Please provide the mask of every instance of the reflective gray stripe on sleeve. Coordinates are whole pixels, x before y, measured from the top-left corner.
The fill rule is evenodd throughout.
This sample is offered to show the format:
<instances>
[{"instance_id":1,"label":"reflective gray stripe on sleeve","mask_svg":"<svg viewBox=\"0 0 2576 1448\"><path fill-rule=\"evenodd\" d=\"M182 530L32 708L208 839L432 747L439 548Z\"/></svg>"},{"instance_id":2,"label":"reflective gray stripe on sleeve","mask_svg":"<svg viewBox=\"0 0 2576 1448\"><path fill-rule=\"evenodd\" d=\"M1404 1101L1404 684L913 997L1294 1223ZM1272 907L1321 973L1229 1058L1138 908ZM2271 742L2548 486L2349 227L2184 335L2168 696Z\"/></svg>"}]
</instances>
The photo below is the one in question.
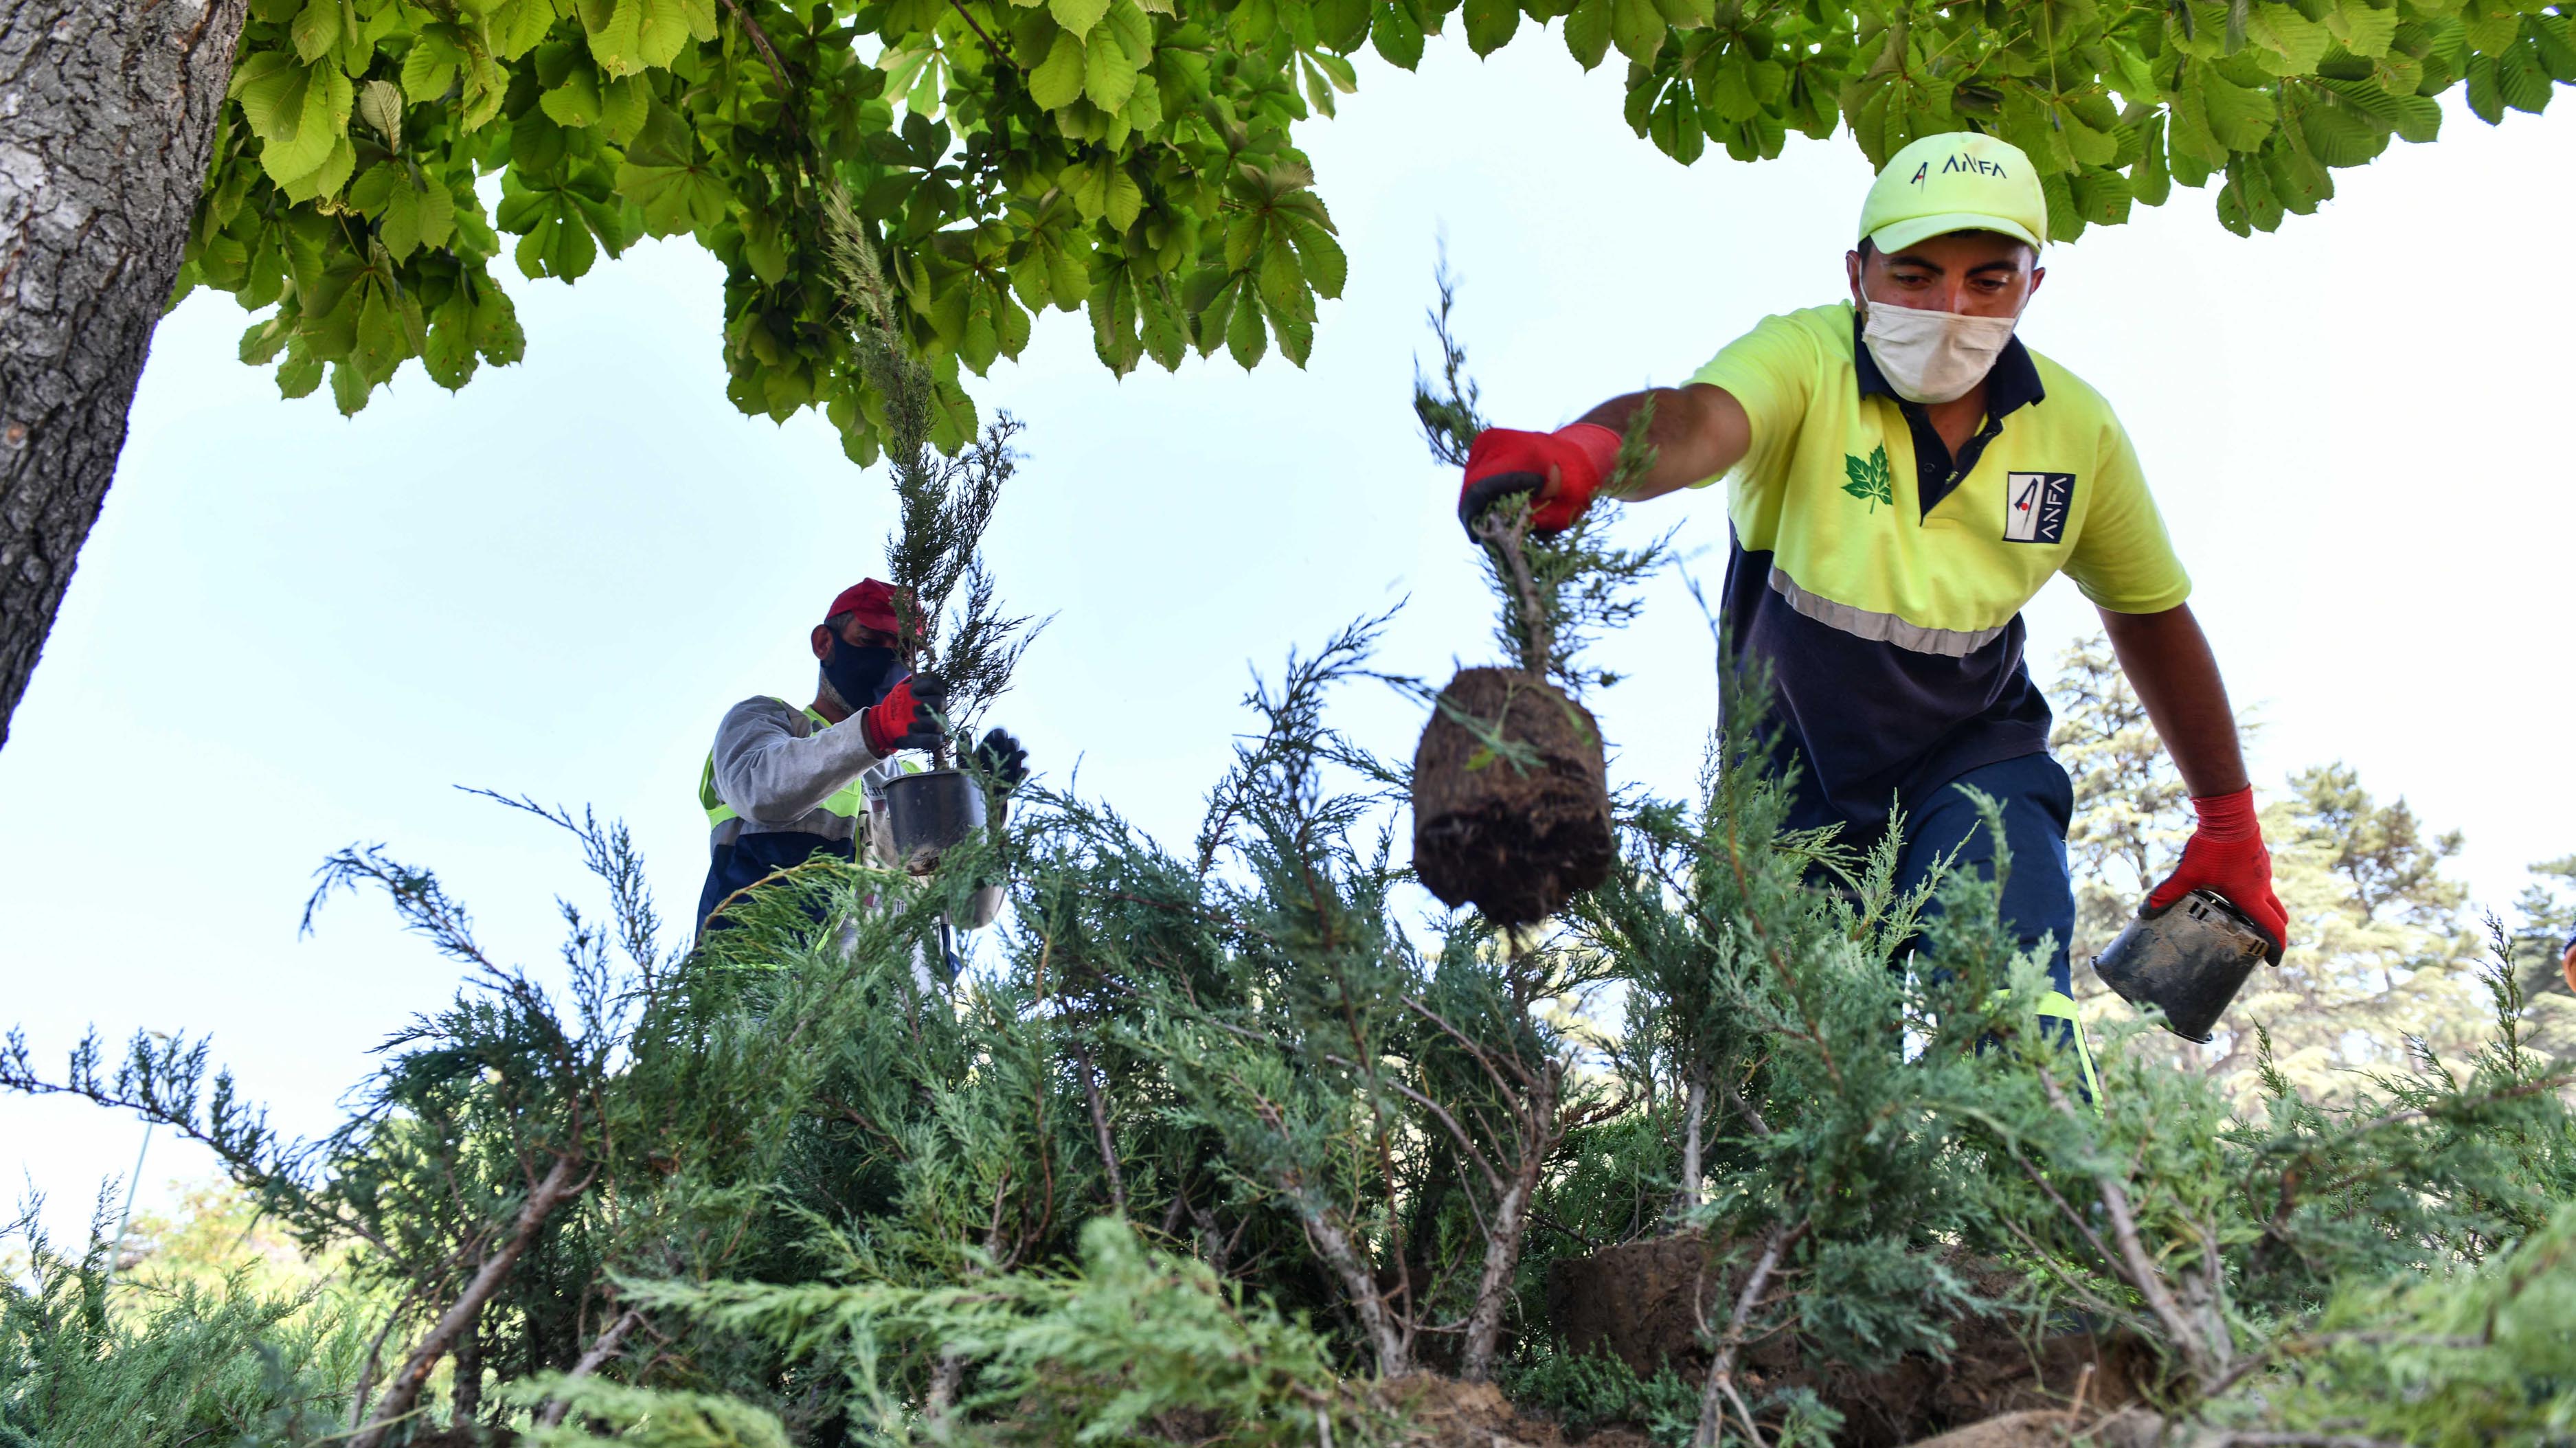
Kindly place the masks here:
<instances>
[{"instance_id":1,"label":"reflective gray stripe on sleeve","mask_svg":"<svg viewBox=\"0 0 2576 1448\"><path fill-rule=\"evenodd\" d=\"M1976 631L1948 630L1917 625L1891 614L1871 611L1829 600L1804 590L1775 564L1769 576L1769 585L1801 615L1838 630L1867 640L1888 642L1911 651L1953 657L1965 657L2002 636L2009 624Z\"/></svg>"}]
</instances>

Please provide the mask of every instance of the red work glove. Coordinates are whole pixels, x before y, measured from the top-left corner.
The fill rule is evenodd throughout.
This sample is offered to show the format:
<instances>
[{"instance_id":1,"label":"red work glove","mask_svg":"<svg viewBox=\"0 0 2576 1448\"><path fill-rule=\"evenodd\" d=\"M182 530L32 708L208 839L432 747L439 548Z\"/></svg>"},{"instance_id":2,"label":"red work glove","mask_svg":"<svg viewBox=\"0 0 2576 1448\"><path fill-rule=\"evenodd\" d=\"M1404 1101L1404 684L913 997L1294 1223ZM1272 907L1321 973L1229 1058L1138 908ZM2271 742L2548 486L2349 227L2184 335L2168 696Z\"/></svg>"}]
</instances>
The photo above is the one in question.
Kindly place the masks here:
<instances>
[{"instance_id":1,"label":"red work glove","mask_svg":"<svg viewBox=\"0 0 2576 1448\"><path fill-rule=\"evenodd\" d=\"M1577 423L1548 434L1489 427L1471 443L1459 505L1459 517L1473 538L1475 520L1489 505L1515 492L1536 492L1530 527L1537 534L1552 534L1572 526L1588 508L1596 491L1611 473L1622 441L1618 433L1599 424Z\"/></svg>"},{"instance_id":2,"label":"red work glove","mask_svg":"<svg viewBox=\"0 0 2576 1448\"><path fill-rule=\"evenodd\" d=\"M2192 799L2199 821L2174 872L2148 896L2145 914L2159 914L2196 888L2210 888L2250 919L2273 944L2272 961L2277 964L2286 941L2287 916L2273 889L2270 860L2253 806L2251 786L2230 794Z\"/></svg>"},{"instance_id":3,"label":"red work glove","mask_svg":"<svg viewBox=\"0 0 2576 1448\"><path fill-rule=\"evenodd\" d=\"M936 712L946 701L948 688L937 675L916 673L896 684L879 703L861 712L860 719L864 739L870 751L881 758L901 749L929 748L941 740Z\"/></svg>"}]
</instances>

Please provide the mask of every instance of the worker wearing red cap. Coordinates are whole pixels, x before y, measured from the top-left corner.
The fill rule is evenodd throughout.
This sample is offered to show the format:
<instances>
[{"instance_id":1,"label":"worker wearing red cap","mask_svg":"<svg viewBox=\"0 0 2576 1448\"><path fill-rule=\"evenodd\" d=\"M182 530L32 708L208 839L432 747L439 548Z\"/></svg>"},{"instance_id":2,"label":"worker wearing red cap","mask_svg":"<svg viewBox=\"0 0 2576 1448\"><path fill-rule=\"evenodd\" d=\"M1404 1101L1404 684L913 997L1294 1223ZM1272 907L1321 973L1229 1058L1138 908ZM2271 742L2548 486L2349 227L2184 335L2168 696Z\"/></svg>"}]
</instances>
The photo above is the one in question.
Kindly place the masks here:
<instances>
[{"instance_id":1,"label":"worker wearing red cap","mask_svg":"<svg viewBox=\"0 0 2576 1448\"><path fill-rule=\"evenodd\" d=\"M769 695L742 700L726 713L703 771L699 798L712 828L710 866L696 916L703 931L729 898L760 880L820 854L897 868L884 818L883 781L904 767L893 758L899 751L926 749L939 742L947 686L934 675L908 673L900 659L895 589L868 578L837 595L809 640L820 669L815 700L802 709ZM1009 733L995 728L977 751L982 766L1007 790L1026 776L1026 753ZM1000 886L978 890L964 928L988 925L999 907Z\"/></svg>"},{"instance_id":2,"label":"worker wearing red cap","mask_svg":"<svg viewBox=\"0 0 2576 1448\"><path fill-rule=\"evenodd\" d=\"M2071 1017L2067 952L2075 917L2065 849L2073 798L2067 776L2047 754L2051 710L2028 675L2020 610L2051 576L2064 571L2097 607L2110 641L2194 799L2200 826L2146 908L2159 912L2195 888L2211 888L2253 919L2278 953L2288 924L2274 891L2232 713L2211 650L2184 600L2189 591L2126 433L2100 394L2013 335L2039 283L2049 212L2039 175L2023 152L1996 137L1954 132L1920 138L1894 156L1871 187L1846 267L1849 300L1768 319L1723 349L1684 386L1615 398L1553 433L1488 429L1472 445L1459 512L1469 527L1493 500L1527 492L1539 532L1571 527L1611 472L1625 427L1650 398L1654 464L1626 490L1636 500L1724 481L1732 537L1725 614L1727 657L1768 675L1780 764L1794 766L1792 827L1841 826L1845 842L1867 845L1903 813L1903 885L1925 878L1947 852L1991 875L1995 853L1963 784L2001 802L2012 861L2001 908L2028 948L2053 935L2056 991L2041 1013Z\"/></svg>"}]
</instances>

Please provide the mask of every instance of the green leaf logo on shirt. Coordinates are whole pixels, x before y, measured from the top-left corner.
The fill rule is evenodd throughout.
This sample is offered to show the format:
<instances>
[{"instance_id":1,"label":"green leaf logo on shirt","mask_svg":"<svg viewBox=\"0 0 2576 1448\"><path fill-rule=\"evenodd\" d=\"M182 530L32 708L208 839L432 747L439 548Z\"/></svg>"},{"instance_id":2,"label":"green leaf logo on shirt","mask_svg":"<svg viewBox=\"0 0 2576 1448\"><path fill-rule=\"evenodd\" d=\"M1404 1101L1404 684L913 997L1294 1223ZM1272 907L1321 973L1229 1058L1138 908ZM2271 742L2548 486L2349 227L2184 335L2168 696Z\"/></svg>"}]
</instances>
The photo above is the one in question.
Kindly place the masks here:
<instances>
[{"instance_id":1,"label":"green leaf logo on shirt","mask_svg":"<svg viewBox=\"0 0 2576 1448\"><path fill-rule=\"evenodd\" d=\"M1884 445L1876 446L1866 461L1856 456L1846 455L1847 481L1842 490L1851 496L1869 502L1872 514L1877 505L1883 503L1893 505L1890 467Z\"/></svg>"}]
</instances>

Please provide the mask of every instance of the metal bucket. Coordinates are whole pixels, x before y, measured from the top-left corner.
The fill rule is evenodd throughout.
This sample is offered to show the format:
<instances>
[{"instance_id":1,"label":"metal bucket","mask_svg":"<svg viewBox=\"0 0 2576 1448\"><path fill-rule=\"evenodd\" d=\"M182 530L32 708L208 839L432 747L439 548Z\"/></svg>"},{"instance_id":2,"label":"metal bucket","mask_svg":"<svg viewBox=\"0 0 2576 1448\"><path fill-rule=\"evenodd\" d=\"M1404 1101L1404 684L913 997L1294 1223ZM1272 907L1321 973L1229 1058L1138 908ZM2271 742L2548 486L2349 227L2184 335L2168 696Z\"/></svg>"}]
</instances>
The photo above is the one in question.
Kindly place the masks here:
<instances>
[{"instance_id":1,"label":"metal bucket","mask_svg":"<svg viewBox=\"0 0 2576 1448\"><path fill-rule=\"evenodd\" d=\"M2228 901L2213 891L2200 888L2151 918L2142 911L2091 964L2102 979L2131 1004L2161 1008L2168 1030L2201 1044L2211 1039L2213 1027L2258 962L2279 954L2268 938Z\"/></svg>"},{"instance_id":2,"label":"metal bucket","mask_svg":"<svg viewBox=\"0 0 2576 1448\"><path fill-rule=\"evenodd\" d=\"M975 777L962 770L946 769L900 775L884 783L893 853L908 872L925 875L936 869L942 853L986 825L987 807L983 789Z\"/></svg>"}]
</instances>

